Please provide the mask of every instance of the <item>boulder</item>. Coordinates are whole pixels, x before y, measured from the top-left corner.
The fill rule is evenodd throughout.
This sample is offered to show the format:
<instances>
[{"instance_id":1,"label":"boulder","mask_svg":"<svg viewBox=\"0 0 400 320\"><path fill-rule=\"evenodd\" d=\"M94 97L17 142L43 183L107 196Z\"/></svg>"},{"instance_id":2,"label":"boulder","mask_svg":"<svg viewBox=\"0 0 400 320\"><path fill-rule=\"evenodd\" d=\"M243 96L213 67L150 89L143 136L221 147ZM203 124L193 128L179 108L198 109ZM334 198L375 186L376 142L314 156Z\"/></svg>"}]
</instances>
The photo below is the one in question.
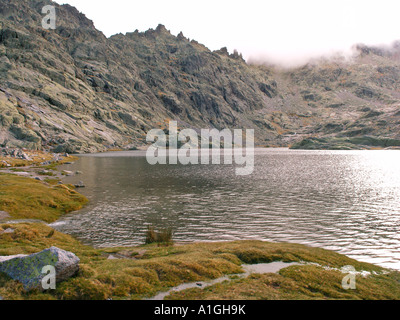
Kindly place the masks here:
<instances>
[{"instance_id":1,"label":"boulder","mask_svg":"<svg viewBox=\"0 0 400 320\"><path fill-rule=\"evenodd\" d=\"M84 181L79 181L78 183L74 185L76 189L77 188L85 188L85 186L83 182Z\"/></svg>"},{"instance_id":2,"label":"boulder","mask_svg":"<svg viewBox=\"0 0 400 320\"><path fill-rule=\"evenodd\" d=\"M42 272L43 267L51 265L56 269L56 282L58 283L64 281L73 276L78 272L80 259L73 253L54 247L52 247L35 254L0 257L0 272L7 274L9 277L22 283L26 292L35 289L43 290L42 285L42 279L47 275Z\"/></svg>"},{"instance_id":3,"label":"boulder","mask_svg":"<svg viewBox=\"0 0 400 320\"><path fill-rule=\"evenodd\" d=\"M9 228L3 231L0 231L0 235L3 234L9 234L14 233L15 230L11 228Z\"/></svg>"},{"instance_id":4,"label":"boulder","mask_svg":"<svg viewBox=\"0 0 400 320\"><path fill-rule=\"evenodd\" d=\"M11 217L8 213L4 211L0 211L0 220L7 219Z\"/></svg>"}]
</instances>

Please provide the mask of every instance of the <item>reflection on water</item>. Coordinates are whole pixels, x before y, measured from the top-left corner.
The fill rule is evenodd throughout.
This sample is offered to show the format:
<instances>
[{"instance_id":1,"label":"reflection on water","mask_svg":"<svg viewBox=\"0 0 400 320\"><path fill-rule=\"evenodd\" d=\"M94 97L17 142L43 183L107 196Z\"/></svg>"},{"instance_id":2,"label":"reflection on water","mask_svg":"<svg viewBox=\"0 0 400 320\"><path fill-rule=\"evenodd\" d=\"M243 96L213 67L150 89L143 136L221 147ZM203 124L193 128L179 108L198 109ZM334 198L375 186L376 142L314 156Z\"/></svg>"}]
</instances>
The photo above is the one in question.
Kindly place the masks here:
<instances>
[{"instance_id":1,"label":"reflection on water","mask_svg":"<svg viewBox=\"0 0 400 320\"><path fill-rule=\"evenodd\" d=\"M281 149L256 149L255 172L250 176L236 176L232 165L148 165L143 152L131 152L111 153L82 156L75 164L63 166L65 170L82 171L82 175L66 178L65 182L76 183L81 179L87 187L81 190L92 202L77 214L71 214L54 224L59 230L75 235L86 243L99 247L136 245L143 243L146 227L150 224L160 227L173 227L175 241L211 241L249 239L302 243L334 250L360 260L375 263L383 266L400 269L400 151L304 151Z\"/></svg>"}]
</instances>

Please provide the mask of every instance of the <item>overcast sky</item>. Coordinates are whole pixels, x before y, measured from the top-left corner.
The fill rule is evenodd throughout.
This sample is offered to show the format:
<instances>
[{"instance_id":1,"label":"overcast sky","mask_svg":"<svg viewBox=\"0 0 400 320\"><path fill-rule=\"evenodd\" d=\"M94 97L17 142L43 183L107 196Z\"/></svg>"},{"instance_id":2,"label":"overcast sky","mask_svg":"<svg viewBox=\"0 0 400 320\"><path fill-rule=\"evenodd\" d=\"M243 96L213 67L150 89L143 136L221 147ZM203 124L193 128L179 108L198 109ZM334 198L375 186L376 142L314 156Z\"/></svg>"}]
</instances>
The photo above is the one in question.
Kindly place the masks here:
<instances>
[{"instance_id":1,"label":"overcast sky","mask_svg":"<svg viewBox=\"0 0 400 320\"><path fill-rule=\"evenodd\" d=\"M226 46L231 52L235 49L242 53L246 59L264 57L276 62L291 62L330 53L340 50L347 51L356 43L375 44L389 44L395 40L400 40L400 0L394 0L296 0L205 0L199 1L177 0L56 0L57 4L68 3L76 7L94 22L95 26L107 36L119 33L131 32L135 30L144 31L150 28L155 29L160 22L176 36L181 30L185 36L198 41L213 50Z\"/></svg>"}]
</instances>

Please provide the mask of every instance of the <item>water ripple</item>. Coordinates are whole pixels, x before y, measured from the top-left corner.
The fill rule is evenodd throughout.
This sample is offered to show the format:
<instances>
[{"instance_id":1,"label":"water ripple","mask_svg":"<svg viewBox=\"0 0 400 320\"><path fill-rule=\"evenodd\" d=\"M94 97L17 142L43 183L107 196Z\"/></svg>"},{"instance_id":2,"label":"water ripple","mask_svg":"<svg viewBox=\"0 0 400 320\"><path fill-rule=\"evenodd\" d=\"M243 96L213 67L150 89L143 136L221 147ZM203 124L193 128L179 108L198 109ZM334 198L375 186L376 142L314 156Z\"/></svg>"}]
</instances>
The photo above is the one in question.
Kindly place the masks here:
<instances>
[{"instance_id":1,"label":"water ripple","mask_svg":"<svg viewBox=\"0 0 400 320\"><path fill-rule=\"evenodd\" d=\"M83 191L92 202L78 214L69 214L54 225L59 230L76 236L86 243L99 247L116 246L129 246L143 243L146 227L152 224L158 227L172 227L176 241L213 241L247 239L294 242L331 249L360 260L400 269L400 160L400 151L298 151L282 149L261 149L256 151L256 166L252 176L238 177L234 176L234 167L230 165L190 166L149 166L142 155L132 152L83 156L76 164L64 166L66 170L84 172L78 177L68 177L66 182L73 183L83 180L87 188Z\"/></svg>"}]
</instances>

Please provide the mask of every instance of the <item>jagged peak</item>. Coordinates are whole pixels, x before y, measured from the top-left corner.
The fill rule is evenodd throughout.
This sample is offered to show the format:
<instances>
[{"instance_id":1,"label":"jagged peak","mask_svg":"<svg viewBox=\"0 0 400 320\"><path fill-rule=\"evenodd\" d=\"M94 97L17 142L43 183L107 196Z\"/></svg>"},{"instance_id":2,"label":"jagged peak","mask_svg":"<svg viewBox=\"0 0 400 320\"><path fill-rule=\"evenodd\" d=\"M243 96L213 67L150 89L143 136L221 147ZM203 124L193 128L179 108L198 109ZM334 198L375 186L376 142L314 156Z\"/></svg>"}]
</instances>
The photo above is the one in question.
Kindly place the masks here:
<instances>
[{"instance_id":1,"label":"jagged peak","mask_svg":"<svg viewBox=\"0 0 400 320\"><path fill-rule=\"evenodd\" d=\"M231 54L229 54L227 47L224 47L218 50L214 51L214 53L216 53L220 55L226 56L236 60L240 60L244 61L242 54L240 53L235 49L233 53Z\"/></svg>"},{"instance_id":2,"label":"jagged peak","mask_svg":"<svg viewBox=\"0 0 400 320\"><path fill-rule=\"evenodd\" d=\"M168 30L166 28L163 24L159 24L156 28L156 29L149 28L151 29L149 29L143 33L142 34L147 37L154 37L162 35L165 35L172 36L171 32Z\"/></svg>"},{"instance_id":3,"label":"jagged peak","mask_svg":"<svg viewBox=\"0 0 400 320\"><path fill-rule=\"evenodd\" d=\"M155 31L159 33L163 32L167 32L170 33L163 24L158 24L158 25Z\"/></svg>"},{"instance_id":4,"label":"jagged peak","mask_svg":"<svg viewBox=\"0 0 400 320\"><path fill-rule=\"evenodd\" d=\"M242 54L243 53L240 53L235 49L233 53L229 55L232 59L240 60L244 61Z\"/></svg>"},{"instance_id":5,"label":"jagged peak","mask_svg":"<svg viewBox=\"0 0 400 320\"><path fill-rule=\"evenodd\" d=\"M229 56L229 53L227 47L222 47L221 49L213 51L216 53L222 55Z\"/></svg>"},{"instance_id":6,"label":"jagged peak","mask_svg":"<svg viewBox=\"0 0 400 320\"><path fill-rule=\"evenodd\" d=\"M189 41L189 39L185 37L182 31L177 35L178 40L184 40Z\"/></svg>"}]
</instances>

